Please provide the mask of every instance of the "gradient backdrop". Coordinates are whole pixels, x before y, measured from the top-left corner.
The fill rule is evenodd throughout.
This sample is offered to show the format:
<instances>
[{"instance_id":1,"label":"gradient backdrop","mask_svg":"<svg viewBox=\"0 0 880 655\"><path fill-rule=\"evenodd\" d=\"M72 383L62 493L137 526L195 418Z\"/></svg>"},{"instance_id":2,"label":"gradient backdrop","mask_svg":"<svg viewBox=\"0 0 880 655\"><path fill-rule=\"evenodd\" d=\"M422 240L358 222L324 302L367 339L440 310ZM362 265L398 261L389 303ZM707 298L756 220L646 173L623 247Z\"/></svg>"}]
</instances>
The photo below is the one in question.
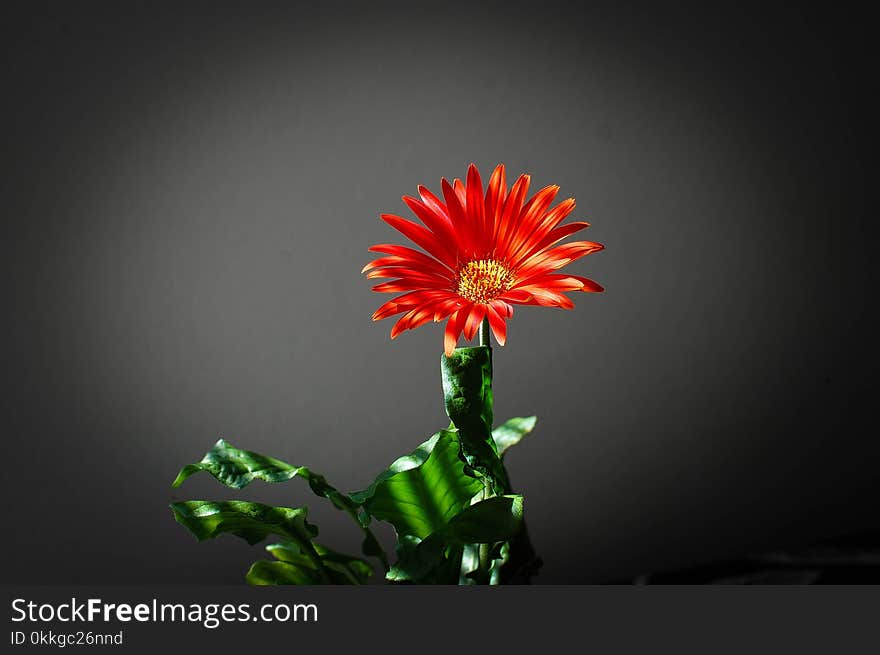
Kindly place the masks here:
<instances>
[{"instance_id":1,"label":"gradient backdrop","mask_svg":"<svg viewBox=\"0 0 880 655\"><path fill-rule=\"evenodd\" d=\"M390 322L373 324L369 316L382 300L359 275L369 245L399 238L377 215L405 212L400 195L463 173L472 160L487 174L498 161L579 200L574 218L592 222L587 237L608 247L571 268L607 286L604 295L577 295L573 312L523 307L511 323L508 345L496 352L496 416L536 413L540 427L507 458L514 484L525 495L530 532L546 563L539 583L604 581L877 527L878 440L862 427L876 366L868 271L867 150L860 145L869 115L858 88L868 82L867 23L860 17L743 9L498 2L457 4L244 3L228 5L129 3L6 6L3 21L3 414L4 583L237 583L261 550L228 537L200 545L173 520L166 504L174 498L229 498L209 476L197 476L175 493L168 486L182 464L198 460L218 437L322 472L342 489L360 489L388 463L446 424L440 386L441 329L433 324L389 341ZM326 544L356 551L358 531L295 480L284 485L253 484L240 497L309 507Z\"/></svg>"}]
</instances>

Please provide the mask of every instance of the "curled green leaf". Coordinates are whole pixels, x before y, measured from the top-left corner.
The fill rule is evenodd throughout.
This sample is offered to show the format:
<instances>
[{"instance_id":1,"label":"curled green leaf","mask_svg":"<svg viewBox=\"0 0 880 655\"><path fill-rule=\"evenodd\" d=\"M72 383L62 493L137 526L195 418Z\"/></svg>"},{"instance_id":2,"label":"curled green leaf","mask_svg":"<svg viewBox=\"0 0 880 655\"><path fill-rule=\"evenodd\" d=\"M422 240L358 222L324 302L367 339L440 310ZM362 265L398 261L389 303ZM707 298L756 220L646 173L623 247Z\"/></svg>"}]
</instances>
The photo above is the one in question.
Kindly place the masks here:
<instances>
[{"instance_id":1,"label":"curled green leaf","mask_svg":"<svg viewBox=\"0 0 880 655\"><path fill-rule=\"evenodd\" d=\"M392 523L399 535L411 535L423 539L435 532L442 531L452 517L460 511L483 486L481 482L465 472L465 464L460 460L458 436L455 431L445 430L439 432L427 458L415 467L399 470L390 474L382 473L369 489L351 496L362 500L365 510L378 519Z\"/></svg>"},{"instance_id":2,"label":"curled green leaf","mask_svg":"<svg viewBox=\"0 0 880 655\"><path fill-rule=\"evenodd\" d=\"M449 537L460 543L493 543L505 541L516 535L521 528L523 516L523 497L519 495L506 495L488 498L465 508L451 519L447 529Z\"/></svg>"},{"instance_id":3,"label":"curled green leaf","mask_svg":"<svg viewBox=\"0 0 880 655\"><path fill-rule=\"evenodd\" d=\"M498 454L502 457L508 449L517 444L534 429L537 419L536 415L527 417L516 417L509 419L504 423L498 426L492 430L492 437L496 447Z\"/></svg>"},{"instance_id":4,"label":"curled green leaf","mask_svg":"<svg viewBox=\"0 0 880 655\"><path fill-rule=\"evenodd\" d=\"M177 521L188 529L201 541L226 533L241 537L252 545L271 535L279 536L299 542L310 542L317 534L317 528L307 522L307 511L305 507L295 508L270 506L258 503L239 501L186 501L170 503L171 508Z\"/></svg>"},{"instance_id":5,"label":"curled green leaf","mask_svg":"<svg viewBox=\"0 0 880 655\"><path fill-rule=\"evenodd\" d=\"M236 489L243 488L255 480L260 480L271 483L285 482L299 476L305 479L314 494L330 501L336 508L349 514L365 534L364 547L364 554L375 556L381 560L386 571L389 567L386 555L369 529L360 519L360 504L328 483L324 476L304 466L294 466L278 459L250 451L237 448L221 438L205 455L200 462L185 466L171 485L178 488L189 476L202 471L207 472L224 485Z\"/></svg>"},{"instance_id":6,"label":"curled green leaf","mask_svg":"<svg viewBox=\"0 0 880 655\"><path fill-rule=\"evenodd\" d=\"M205 455L200 462L184 466L172 484L174 488L178 487L190 476L201 471L206 471L224 485L236 489L242 489L256 479L272 483L287 481L299 475L308 479L312 473L305 467L293 466L280 460L253 452L236 448L221 438Z\"/></svg>"},{"instance_id":7,"label":"curled green leaf","mask_svg":"<svg viewBox=\"0 0 880 655\"><path fill-rule=\"evenodd\" d=\"M314 543L314 550L319 556L330 581L335 584L365 584L373 572L372 567L362 559L335 551L320 544ZM311 560L296 543L283 542L266 546L266 550L272 554L278 561L290 564L302 569L310 569L315 572L316 568ZM304 584L297 582L276 582L272 584ZM272 570L273 567L264 567L263 570ZM274 567L280 569L284 567Z\"/></svg>"}]
</instances>

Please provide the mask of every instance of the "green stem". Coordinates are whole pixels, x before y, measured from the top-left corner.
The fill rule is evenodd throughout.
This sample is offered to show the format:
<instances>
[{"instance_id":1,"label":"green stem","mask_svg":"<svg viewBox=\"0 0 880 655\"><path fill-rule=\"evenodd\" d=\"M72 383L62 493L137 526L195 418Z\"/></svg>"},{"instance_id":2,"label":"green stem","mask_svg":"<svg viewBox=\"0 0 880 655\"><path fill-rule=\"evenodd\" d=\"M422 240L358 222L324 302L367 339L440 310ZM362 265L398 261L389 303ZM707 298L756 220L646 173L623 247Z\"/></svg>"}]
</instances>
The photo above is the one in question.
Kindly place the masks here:
<instances>
[{"instance_id":1,"label":"green stem","mask_svg":"<svg viewBox=\"0 0 880 655\"><path fill-rule=\"evenodd\" d=\"M490 327L489 323L488 318L484 318L480 326L479 331L479 342L480 346L485 346L491 349L490 336Z\"/></svg>"},{"instance_id":2,"label":"green stem","mask_svg":"<svg viewBox=\"0 0 880 655\"><path fill-rule=\"evenodd\" d=\"M390 571L390 564L385 551L380 544L379 549L379 553L377 556L381 563L384 569L384 572L387 573ZM369 536L377 545L379 543L371 529L365 526L363 529L365 536Z\"/></svg>"},{"instance_id":3,"label":"green stem","mask_svg":"<svg viewBox=\"0 0 880 655\"><path fill-rule=\"evenodd\" d=\"M491 568L490 553L491 544L485 543L478 546L478 554L479 570L484 576L485 583L488 584L491 576L490 569ZM488 482L484 482L484 488L482 494L482 500L488 499L492 494L490 486Z\"/></svg>"},{"instance_id":4,"label":"green stem","mask_svg":"<svg viewBox=\"0 0 880 655\"><path fill-rule=\"evenodd\" d=\"M379 552L377 556L381 563L386 574L390 569L390 565L386 553L379 543L371 529L367 526L363 525L356 510L349 509L345 512L350 515L355 522L361 529L366 537L371 538L373 542L379 546Z\"/></svg>"},{"instance_id":5,"label":"green stem","mask_svg":"<svg viewBox=\"0 0 880 655\"><path fill-rule=\"evenodd\" d=\"M478 548L479 566L479 570L484 573L487 584L490 576L490 568L491 564L490 557L490 552L491 544L480 544ZM479 342L480 346L485 346L491 350L490 331L490 326L488 317L484 317L479 329ZM484 488L482 494L482 499L485 500L492 496L491 486L488 480L484 479Z\"/></svg>"},{"instance_id":6,"label":"green stem","mask_svg":"<svg viewBox=\"0 0 880 655\"><path fill-rule=\"evenodd\" d=\"M306 555L312 562L315 566L324 584L332 584L322 560L321 557L314 548L310 540L304 539L299 542Z\"/></svg>"}]
</instances>

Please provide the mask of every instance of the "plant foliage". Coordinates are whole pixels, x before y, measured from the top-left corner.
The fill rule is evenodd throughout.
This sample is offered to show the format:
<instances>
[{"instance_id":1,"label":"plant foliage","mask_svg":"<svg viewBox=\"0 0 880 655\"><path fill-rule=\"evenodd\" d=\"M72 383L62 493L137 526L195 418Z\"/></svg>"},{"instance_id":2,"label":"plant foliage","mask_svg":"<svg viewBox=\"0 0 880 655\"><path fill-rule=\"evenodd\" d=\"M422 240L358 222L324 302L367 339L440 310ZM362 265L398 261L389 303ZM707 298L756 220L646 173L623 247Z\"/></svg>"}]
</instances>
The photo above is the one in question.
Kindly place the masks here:
<instances>
[{"instance_id":1,"label":"plant foliage","mask_svg":"<svg viewBox=\"0 0 880 655\"><path fill-rule=\"evenodd\" d=\"M540 564L530 544L523 519L523 497L512 492L502 456L535 428L536 417L517 417L493 428L491 350L485 346L459 349L441 361L445 407L451 423L408 454L397 459L364 490L346 494L328 483L324 476L308 468L238 448L221 439L198 462L184 466L171 486L178 487L195 473L206 472L228 488L243 489L256 479L273 484L303 478L313 493L349 516L363 534L362 555L377 559L389 583L454 584L528 582ZM366 584L375 569L366 559L334 551L314 541L319 530L307 521L307 507L278 507L243 501L196 501L172 502L173 517L201 541L227 533L254 544L273 536L282 540L265 546L272 559L255 561L244 578L252 585L322 584ZM393 566L371 529L373 520L390 523L396 532L395 559Z\"/></svg>"}]
</instances>

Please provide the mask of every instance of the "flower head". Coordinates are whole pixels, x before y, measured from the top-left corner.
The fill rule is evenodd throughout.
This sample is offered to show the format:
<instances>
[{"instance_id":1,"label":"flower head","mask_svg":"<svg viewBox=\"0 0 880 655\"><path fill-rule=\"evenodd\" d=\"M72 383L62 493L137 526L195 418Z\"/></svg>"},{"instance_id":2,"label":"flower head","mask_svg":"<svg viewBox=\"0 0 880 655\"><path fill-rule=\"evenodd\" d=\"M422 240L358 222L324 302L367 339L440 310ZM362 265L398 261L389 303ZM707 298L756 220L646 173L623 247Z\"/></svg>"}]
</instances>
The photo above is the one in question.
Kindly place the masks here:
<instances>
[{"instance_id":1,"label":"flower head","mask_svg":"<svg viewBox=\"0 0 880 655\"><path fill-rule=\"evenodd\" d=\"M441 179L443 201L421 185L418 198L403 196L403 200L424 226L386 213L380 217L423 250L392 244L373 245L369 250L385 254L363 267L367 278L390 278L372 288L376 292L403 293L382 305L373 315L373 321L403 313L390 332L393 339L404 330L416 328L429 321L447 321L444 342L446 355L451 355L462 332L468 340L472 339L485 318L500 345L506 342L506 320L512 317L514 304L571 308L575 305L565 293L572 291L601 292L603 287L584 277L554 273L570 262L604 248L601 244L583 240L558 245L563 239L589 226L586 222L561 223L573 210L576 202L571 197L551 207L559 187L547 186L526 201L530 178L522 174L508 191L503 164L496 166L484 194L481 178L475 164L469 165L466 184L457 179L452 183Z\"/></svg>"}]
</instances>

